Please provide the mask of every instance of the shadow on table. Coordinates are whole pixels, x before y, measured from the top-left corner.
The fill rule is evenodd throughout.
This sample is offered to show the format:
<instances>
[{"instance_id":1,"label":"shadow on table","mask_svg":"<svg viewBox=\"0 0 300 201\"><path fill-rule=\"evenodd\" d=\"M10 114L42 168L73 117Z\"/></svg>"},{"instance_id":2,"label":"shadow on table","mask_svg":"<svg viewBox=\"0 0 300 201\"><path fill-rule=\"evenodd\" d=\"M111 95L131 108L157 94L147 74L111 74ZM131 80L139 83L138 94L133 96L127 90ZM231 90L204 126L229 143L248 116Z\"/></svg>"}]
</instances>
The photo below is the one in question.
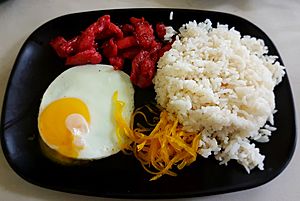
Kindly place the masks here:
<instances>
[{"instance_id":1,"label":"shadow on table","mask_svg":"<svg viewBox=\"0 0 300 201\"><path fill-rule=\"evenodd\" d=\"M176 8L194 9L205 10L213 10L217 7L221 5L230 5L236 7L237 9L244 10L251 10L251 7L249 3L251 1L247 0L184 0L186 1L182 1L176 5ZM171 1L167 1L155 0L156 1L161 5L167 7L172 7L174 6L170 6L170 2ZM173 4L171 4L171 5L175 5Z\"/></svg>"},{"instance_id":2,"label":"shadow on table","mask_svg":"<svg viewBox=\"0 0 300 201\"><path fill-rule=\"evenodd\" d=\"M10 4L14 1L16 0L0 0L0 6L3 5Z\"/></svg>"}]
</instances>

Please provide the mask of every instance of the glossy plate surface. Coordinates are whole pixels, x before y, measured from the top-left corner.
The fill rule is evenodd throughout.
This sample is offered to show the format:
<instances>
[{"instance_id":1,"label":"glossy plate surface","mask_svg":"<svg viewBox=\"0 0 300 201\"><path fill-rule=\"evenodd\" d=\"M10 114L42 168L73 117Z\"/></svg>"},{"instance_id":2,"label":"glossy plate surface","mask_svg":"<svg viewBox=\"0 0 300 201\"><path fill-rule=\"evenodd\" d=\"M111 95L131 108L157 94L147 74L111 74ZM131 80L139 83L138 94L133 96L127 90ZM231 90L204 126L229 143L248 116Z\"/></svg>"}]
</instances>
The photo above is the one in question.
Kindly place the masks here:
<instances>
[{"instance_id":1,"label":"glossy plate surface","mask_svg":"<svg viewBox=\"0 0 300 201\"><path fill-rule=\"evenodd\" d=\"M48 86L59 74L65 70L63 63L55 54L48 44L51 39L59 35L69 38L78 34L103 14L110 14L113 22L126 23L131 16L138 17L144 17L152 23L161 22L173 26L175 30L185 23L191 20L203 21L208 18L212 21L215 26L217 22L234 27L244 35L249 35L263 39L268 47L270 55L279 55L274 45L266 34L256 26L244 19L233 15L218 12L195 10L167 9L122 9L120 10L106 10L72 14L56 18L46 23L33 32L22 47L14 65L7 88L2 114L2 132L1 137L3 150L7 160L16 173L26 180L37 185L55 190L88 195L107 197L136 198L170 198L200 196L236 191L261 185L271 180L283 171L293 155L296 139L294 107L291 91L287 75L283 78L283 82L275 88L277 112L275 116L275 125L277 129L273 134L269 143L263 144L258 144L262 154L266 155L264 172L256 169L248 175L242 166L233 161L227 166L220 166L214 158L205 159L198 157L197 161L179 173L177 177L165 176L156 181L149 182L150 175L146 173L134 157L120 153L105 159L95 161L79 166L65 166L54 163L42 154L38 139L37 116L42 95ZM137 91L135 98L136 104L141 105L146 100L154 97L153 89L143 91ZM169 20L170 11L174 11L173 20ZM278 60L282 63L280 56Z\"/></svg>"}]
</instances>

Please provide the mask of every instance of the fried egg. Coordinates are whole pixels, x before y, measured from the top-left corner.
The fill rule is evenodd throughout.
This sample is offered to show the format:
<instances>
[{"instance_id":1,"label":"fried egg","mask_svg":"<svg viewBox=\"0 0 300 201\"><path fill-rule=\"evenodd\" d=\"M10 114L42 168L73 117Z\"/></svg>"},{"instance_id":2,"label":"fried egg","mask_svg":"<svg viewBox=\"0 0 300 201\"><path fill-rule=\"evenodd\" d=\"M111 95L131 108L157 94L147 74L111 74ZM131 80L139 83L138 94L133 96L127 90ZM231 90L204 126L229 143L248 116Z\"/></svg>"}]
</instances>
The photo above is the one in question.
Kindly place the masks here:
<instances>
[{"instance_id":1,"label":"fried egg","mask_svg":"<svg viewBox=\"0 0 300 201\"><path fill-rule=\"evenodd\" d=\"M113 116L114 106L112 100L113 94L117 91L119 100L125 103L123 115L129 125L131 115L134 109L134 90L128 75L121 71L115 71L111 65L98 65L86 65L73 67L65 71L61 74L52 82L43 95L40 107L38 119L38 127L42 141L49 147L65 157L77 159L98 159L107 157L120 151L120 148L116 134L116 124Z\"/></svg>"}]
</instances>

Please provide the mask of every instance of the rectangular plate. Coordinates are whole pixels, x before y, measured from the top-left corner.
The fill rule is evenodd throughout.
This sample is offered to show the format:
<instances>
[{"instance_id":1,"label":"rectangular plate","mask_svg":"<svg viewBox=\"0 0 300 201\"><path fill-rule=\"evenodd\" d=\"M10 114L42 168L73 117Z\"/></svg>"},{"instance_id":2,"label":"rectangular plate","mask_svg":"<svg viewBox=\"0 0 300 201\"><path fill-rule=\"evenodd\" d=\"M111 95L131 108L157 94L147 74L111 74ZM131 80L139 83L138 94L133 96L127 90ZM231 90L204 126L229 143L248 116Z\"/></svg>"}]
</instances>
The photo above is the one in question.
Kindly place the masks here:
<instances>
[{"instance_id":1,"label":"rectangular plate","mask_svg":"<svg viewBox=\"0 0 300 201\"><path fill-rule=\"evenodd\" d=\"M49 45L50 40L59 35L69 38L78 34L102 15L109 14L113 22L120 23L128 23L130 17L143 17L151 23L162 22L177 29L183 24L191 20L203 21L208 18L212 21L215 27L217 22L234 27L244 35L250 35L264 40L269 49L269 54L279 56L278 62L282 61L274 45L266 34L251 22L234 15L217 12L197 10L173 9L146 9L133 9L105 10L71 14L54 19L46 23L33 32L27 40L20 51L13 68L7 87L2 113L2 147L7 160L16 173L29 182L43 187L66 192L88 195L107 197L130 198L172 198L210 195L247 189L261 185L271 180L281 173L289 162L293 154L296 140L294 107L292 95L287 75L283 78L282 82L275 88L277 112L275 116L275 122L278 129L274 132L269 143L256 145L261 149L261 153L266 155L264 172L256 169L249 174L242 167L233 161L227 166L220 166L217 161L212 158L206 159L199 157L195 163L181 171L177 177L165 176L156 181L149 182L150 175L145 172L137 160L132 156L127 156L121 153L101 160L93 161L81 166L65 166L54 163L41 153L38 136L37 119L41 97L48 86L65 68L62 61L56 55ZM153 97L153 90L136 92L135 102L141 104L148 97ZM170 10L174 12L174 20L169 20Z\"/></svg>"}]
</instances>

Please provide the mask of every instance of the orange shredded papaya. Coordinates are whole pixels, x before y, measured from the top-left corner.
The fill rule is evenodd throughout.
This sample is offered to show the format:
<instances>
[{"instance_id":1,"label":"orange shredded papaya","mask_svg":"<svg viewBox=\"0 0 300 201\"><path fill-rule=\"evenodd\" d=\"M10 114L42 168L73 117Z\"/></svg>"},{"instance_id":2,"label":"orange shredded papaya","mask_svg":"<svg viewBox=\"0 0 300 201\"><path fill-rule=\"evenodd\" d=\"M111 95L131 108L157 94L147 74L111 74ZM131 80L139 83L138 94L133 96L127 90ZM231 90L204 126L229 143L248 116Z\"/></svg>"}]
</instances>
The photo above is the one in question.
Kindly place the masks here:
<instances>
[{"instance_id":1,"label":"orange shredded papaya","mask_svg":"<svg viewBox=\"0 0 300 201\"><path fill-rule=\"evenodd\" d=\"M178 122L178 120L169 120L167 111L163 110L159 114L149 106L145 106L150 113L159 115L159 120L155 125L149 122L146 115L141 110L141 108L136 109L131 118L130 126L128 126L122 115L123 110L125 105L122 101L118 100L118 92L116 91L113 96L114 110L114 117L116 121L117 128L116 130L119 144L123 152L129 151L133 152L135 157L136 157L146 171L154 176L149 181L155 180L164 175L176 176L177 175L174 171L174 167L180 170L189 165L196 160L198 147L200 138L200 133L192 132L187 132L183 130L181 125ZM140 125L136 128L134 128L134 120L136 115L141 115L144 119L149 128ZM122 139L127 138L129 139L127 143ZM144 133L151 130L150 134L146 134Z\"/></svg>"}]
</instances>

